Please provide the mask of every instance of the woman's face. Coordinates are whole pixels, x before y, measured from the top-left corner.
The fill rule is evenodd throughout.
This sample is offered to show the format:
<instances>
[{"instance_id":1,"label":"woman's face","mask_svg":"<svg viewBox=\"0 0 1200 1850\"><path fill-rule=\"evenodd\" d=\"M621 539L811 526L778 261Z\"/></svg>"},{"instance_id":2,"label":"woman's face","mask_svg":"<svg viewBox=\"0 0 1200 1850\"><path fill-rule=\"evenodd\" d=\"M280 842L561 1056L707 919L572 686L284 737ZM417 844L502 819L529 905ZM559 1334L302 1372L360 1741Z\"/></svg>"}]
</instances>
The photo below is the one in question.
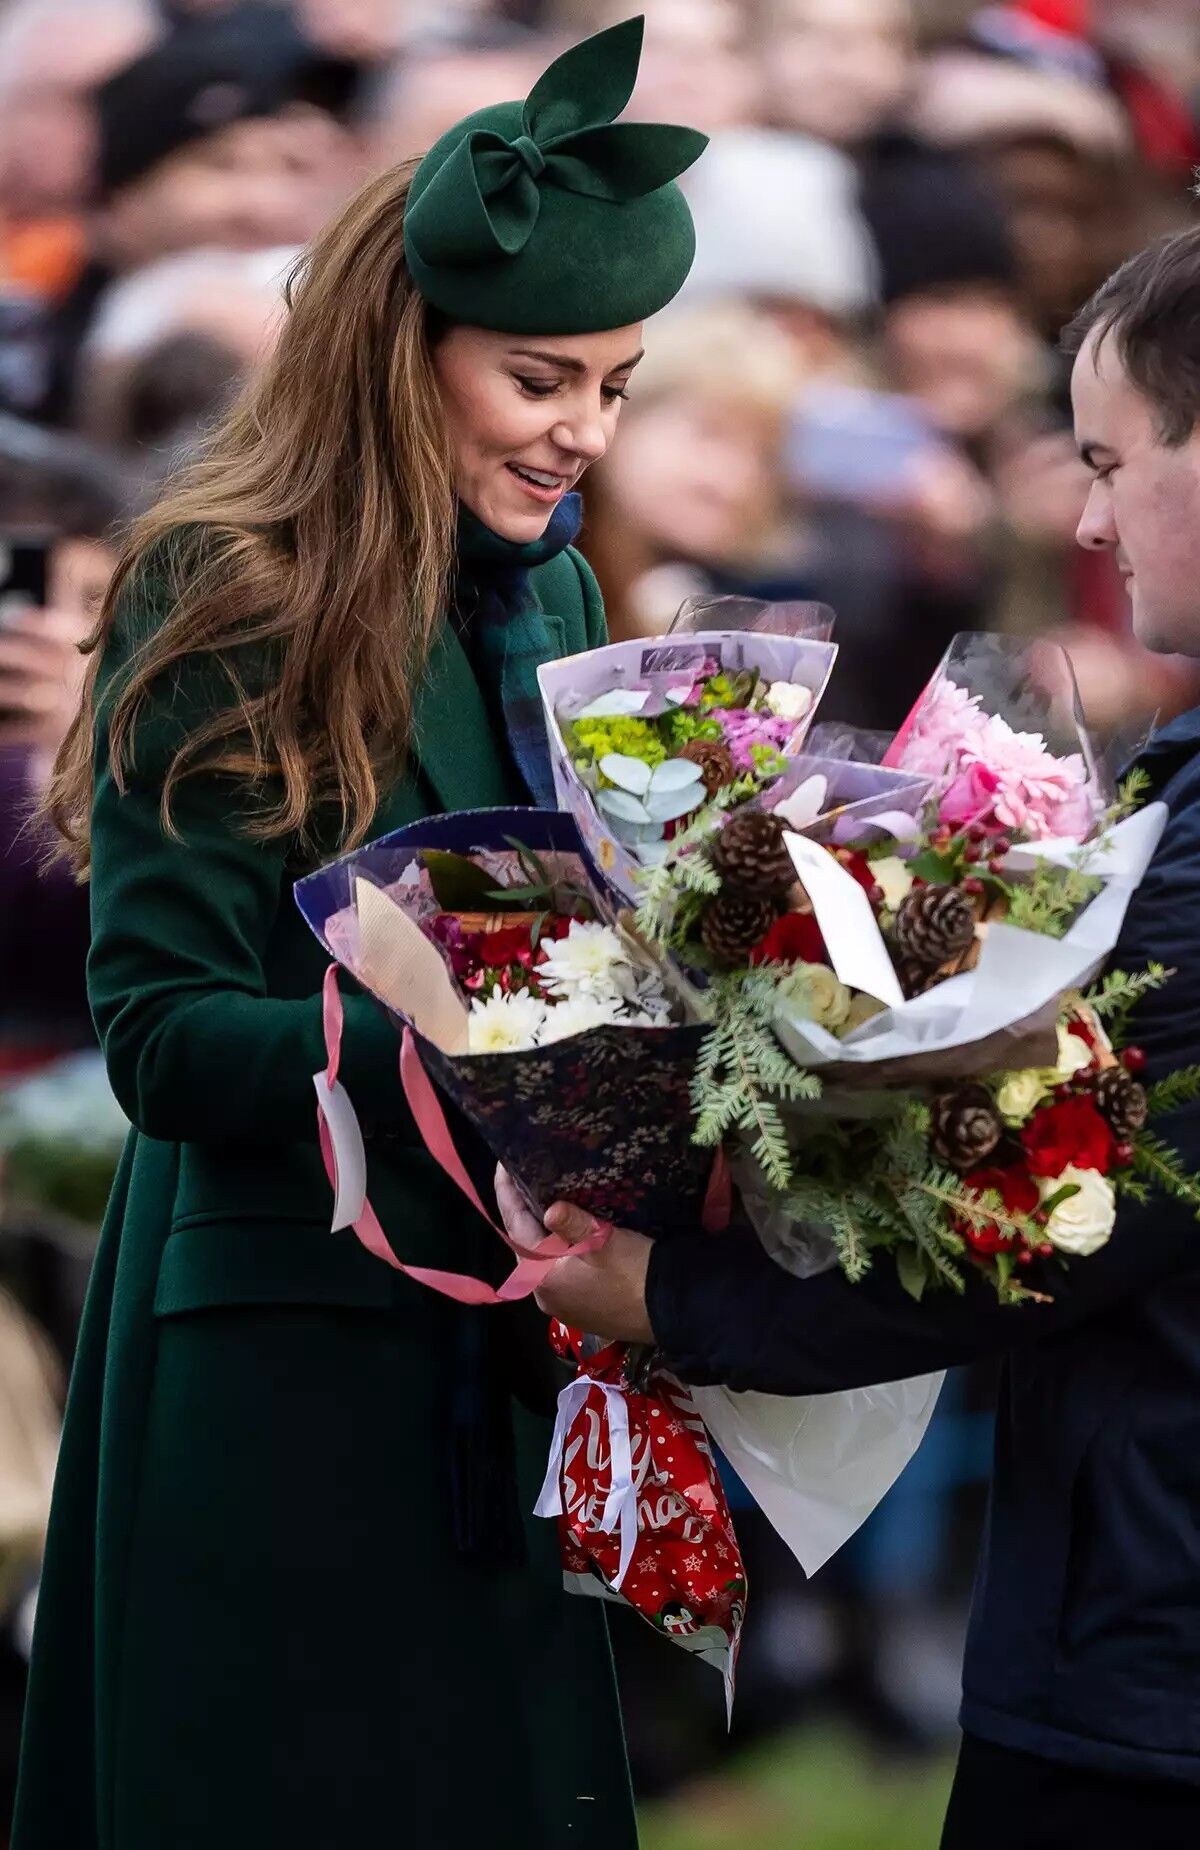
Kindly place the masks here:
<instances>
[{"instance_id":1,"label":"woman's face","mask_svg":"<svg viewBox=\"0 0 1200 1850\"><path fill-rule=\"evenodd\" d=\"M612 331L572 336L515 336L457 324L435 345L433 364L448 424L458 496L484 524L502 537L520 543L539 539L561 498L575 487L586 468L605 454L612 439L630 377L641 355L641 324Z\"/></svg>"},{"instance_id":2,"label":"woman's face","mask_svg":"<svg viewBox=\"0 0 1200 1850\"><path fill-rule=\"evenodd\" d=\"M631 416L619 449L605 471L605 493L622 525L661 557L717 566L733 561L760 527L778 489L776 449L761 420L735 403L725 404L688 393L674 393L639 409Z\"/></svg>"}]
</instances>

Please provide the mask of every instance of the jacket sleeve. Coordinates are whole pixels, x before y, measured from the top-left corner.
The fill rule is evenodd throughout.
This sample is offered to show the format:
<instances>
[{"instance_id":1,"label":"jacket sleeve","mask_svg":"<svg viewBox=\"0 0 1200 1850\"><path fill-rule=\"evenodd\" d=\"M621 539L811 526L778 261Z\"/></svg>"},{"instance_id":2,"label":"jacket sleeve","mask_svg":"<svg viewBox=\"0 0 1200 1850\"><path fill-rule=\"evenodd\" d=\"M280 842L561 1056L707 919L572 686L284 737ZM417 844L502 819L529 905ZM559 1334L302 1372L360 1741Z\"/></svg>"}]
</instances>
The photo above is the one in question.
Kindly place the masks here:
<instances>
[{"instance_id":1,"label":"jacket sleeve","mask_svg":"<svg viewBox=\"0 0 1200 1850\"><path fill-rule=\"evenodd\" d=\"M915 1303L898 1285L890 1258L882 1254L866 1278L853 1286L837 1271L803 1281L781 1270L753 1239L697 1239L656 1243L646 1287L650 1319L664 1352L685 1380L786 1394L815 1393L899 1379L1029 1344L1116 1307L1123 1299L1200 1267L1200 1224L1188 1205L1157 1195L1146 1205L1122 1202L1112 1238L1096 1255L1046 1267L1042 1276L1051 1305L1001 1306L987 1282L973 1274L962 1297L939 1288ZM1166 986L1143 999L1135 1018L1136 1037L1148 1055L1148 1080L1195 1062L1200 1044L1200 962L1194 928L1200 902L1200 803L1175 814L1129 912L1113 966L1136 972L1155 958L1175 972ZM1189 1172L1200 1172L1200 1105L1189 1105L1155 1121L1153 1131L1178 1151Z\"/></svg>"},{"instance_id":2,"label":"jacket sleeve","mask_svg":"<svg viewBox=\"0 0 1200 1850\"><path fill-rule=\"evenodd\" d=\"M239 791L226 779L204 775L186 778L177 788L173 812L179 840L166 835L159 816L162 779L177 741L216 691L198 670L185 670L173 688L154 694L134 729L135 767L122 794L109 770L107 728L98 727L92 833L92 942L88 963L89 996L115 1094L133 1125L153 1138L177 1141L298 1141L312 1134L315 1106L312 1075L325 1061L320 995L283 999L267 996L263 958L280 913L293 903L285 842L251 840L239 828ZM406 1122L395 1030L362 992L346 996L342 1076L357 1104L387 1122Z\"/></svg>"}]
</instances>

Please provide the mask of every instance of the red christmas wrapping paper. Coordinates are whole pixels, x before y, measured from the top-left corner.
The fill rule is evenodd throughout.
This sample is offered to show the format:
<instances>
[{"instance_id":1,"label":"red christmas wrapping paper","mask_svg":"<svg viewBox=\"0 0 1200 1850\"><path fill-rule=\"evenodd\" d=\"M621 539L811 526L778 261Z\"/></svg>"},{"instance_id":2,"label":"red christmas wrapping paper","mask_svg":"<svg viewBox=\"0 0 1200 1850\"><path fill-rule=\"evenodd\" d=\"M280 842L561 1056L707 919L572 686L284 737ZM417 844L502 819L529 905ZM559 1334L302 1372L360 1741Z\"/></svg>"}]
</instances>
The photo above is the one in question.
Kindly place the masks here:
<instances>
[{"instance_id":1,"label":"red christmas wrapping paper","mask_svg":"<svg viewBox=\"0 0 1200 1850\"><path fill-rule=\"evenodd\" d=\"M625 1347L614 1343L585 1358L583 1334L554 1323L551 1344L559 1355L578 1364L577 1378L562 1391L546 1479L536 1513L557 1518L566 1586L572 1592L623 1600L666 1637L721 1671L730 1707L747 1590L745 1570L707 1432L687 1389L665 1371L655 1368L644 1391L625 1385Z\"/></svg>"}]
</instances>

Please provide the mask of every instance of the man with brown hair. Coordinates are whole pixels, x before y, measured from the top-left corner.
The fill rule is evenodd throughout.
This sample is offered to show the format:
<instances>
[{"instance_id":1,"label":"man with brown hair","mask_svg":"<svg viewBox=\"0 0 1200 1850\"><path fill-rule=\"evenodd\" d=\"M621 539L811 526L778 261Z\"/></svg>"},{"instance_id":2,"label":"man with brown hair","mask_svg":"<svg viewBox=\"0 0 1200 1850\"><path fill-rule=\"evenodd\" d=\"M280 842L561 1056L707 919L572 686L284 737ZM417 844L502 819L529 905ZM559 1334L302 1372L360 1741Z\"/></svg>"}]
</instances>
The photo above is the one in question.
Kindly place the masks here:
<instances>
[{"instance_id":1,"label":"man with brown hair","mask_svg":"<svg viewBox=\"0 0 1200 1850\"><path fill-rule=\"evenodd\" d=\"M651 1241L622 1230L602 1252L561 1261L539 1299L555 1316L604 1336L657 1343L681 1379L781 1394L817 1394L910 1376L992 1355L1003 1355L992 1499L965 1659L962 1750L942 1850L1080 1850L1133 1841L1142 1850L1170 1850L1200 1841L1200 1228L1186 1204L1158 1198L1122 1206L1110 1244L1056 1278L1052 1304L1002 1308L982 1279L915 1304L884 1264L853 1286L837 1271L802 1280L780 1270L754 1240ZM1070 329L1077 444L1094 480L1077 536L1082 546L1114 551L1131 588L1135 631L1150 648L1200 656L1200 228L1142 252L1103 286ZM1113 963L1133 970L1155 959L1175 970L1170 984L1141 1007L1134 1025L1151 1080L1200 1058L1200 707L1153 734L1139 761L1170 817L1158 851L1131 905ZM1200 1167L1200 1106L1185 1106L1155 1124L1192 1172ZM575 1239L591 1230L591 1217L560 1205L546 1219L551 1230ZM514 1232L531 1234L509 1202Z\"/></svg>"}]
</instances>

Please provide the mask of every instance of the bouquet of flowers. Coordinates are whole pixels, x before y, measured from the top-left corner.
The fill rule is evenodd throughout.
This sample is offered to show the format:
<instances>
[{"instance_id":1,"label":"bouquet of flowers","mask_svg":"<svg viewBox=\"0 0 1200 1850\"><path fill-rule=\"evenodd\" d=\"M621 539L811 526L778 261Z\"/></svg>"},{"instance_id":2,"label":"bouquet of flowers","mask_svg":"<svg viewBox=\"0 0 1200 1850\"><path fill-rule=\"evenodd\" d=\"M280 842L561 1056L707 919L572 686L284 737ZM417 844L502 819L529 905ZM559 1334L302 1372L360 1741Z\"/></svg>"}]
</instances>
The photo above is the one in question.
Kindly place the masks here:
<instances>
[{"instance_id":1,"label":"bouquet of flowers","mask_svg":"<svg viewBox=\"0 0 1200 1850\"><path fill-rule=\"evenodd\" d=\"M981 1268L1006 1299L1040 1295L1029 1274L1060 1253L1084 1257L1109 1237L1118 1188L1140 1189L1148 1176L1200 1203L1200 1190L1150 1137L1136 1046L1116 1052L1130 1007L1166 973L1111 974L1088 1001L1083 993L1102 965L1166 821L1161 804L1137 810L1135 789L1104 806L1095 756L1078 722L1073 752L1051 751L1043 735L1015 731L999 695L965 690L947 671L972 654L973 638L960 638L884 760L927 780L921 805L863 818L826 813L790 829L785 805L704 816L674 839L665 860L647 875L638 924L646 941L669 950L690 976L695 1014L711 1023L696 1075L697 1137L706 1145L734 1137L743 1195L767 1244L785 1262L807 1268L836 1257L851 1278L861 1277L878 1249L893 1251L904 1285L918 1297L931 1282L963 1288L966 1264ZM1026 686L1028 671L1008 654L1009 685Z\"/></svg>"},{"instance_id":2,"label":"bouquet of flowers","mask_svg":"<svg viewBox=\"0 0 1200 1850\"><path fill-rule=\"evenodd\" d=\"M837 648L813 632L812 606L765 606L734 599L709 601L698 610L712 627L648 642L616 643L579 657L544 665L539 671L558 801L574 818L597 876L627 901L634 896L637 869L661 858L675 831L721 791L734 790L742 800L772 786L802 744L831 671ZM720 615L780 624L782 629L716 627Z\"/></svg>"},{"instance_id":3,"label":"bouquet of flowers","mask_svg":"<svg viewBox=\"0 0 1200 1850\"><path fill-rule=\"evenodd\" d=\"M405 1039L401 1068L410 1104L429 1148L480 1211L487 1213L456 1154L429 1078L457 1105L532 1202L542 1207L568 1193L603 1219L690 1233L702 1219L712 1157L690 1139L690 1080L703 1030L683 1023L669 968L610 918L588 878L574 826L563 814L515 810L460 814L418 823L368 845L297 884L298 903L327 950L389 1011ZM659 1367L632 1382L625 1353L558 1330L555 1347L581 1369L562 1400L541 1512L559 1517L568 1585L628 1602L658 1629L722 1670L730 1696L744 1606L744 1571L702 1424L685 1389ZM499 1291L479 1281L402 1266L365 1202L365 1156L350 1103L336 1086L336 1030L331 1030L329 1071L316 1077L327 1157L337 1191L334 1227L352 1226L375 1256L468 1303L489 1304L529 1294L545 1263L525 1257ZM327 985L327 1018L336 1019L335 987ZM702 1558L722 1571L703 1575L692 1565Z\"/></svg>"}]
</instances>

